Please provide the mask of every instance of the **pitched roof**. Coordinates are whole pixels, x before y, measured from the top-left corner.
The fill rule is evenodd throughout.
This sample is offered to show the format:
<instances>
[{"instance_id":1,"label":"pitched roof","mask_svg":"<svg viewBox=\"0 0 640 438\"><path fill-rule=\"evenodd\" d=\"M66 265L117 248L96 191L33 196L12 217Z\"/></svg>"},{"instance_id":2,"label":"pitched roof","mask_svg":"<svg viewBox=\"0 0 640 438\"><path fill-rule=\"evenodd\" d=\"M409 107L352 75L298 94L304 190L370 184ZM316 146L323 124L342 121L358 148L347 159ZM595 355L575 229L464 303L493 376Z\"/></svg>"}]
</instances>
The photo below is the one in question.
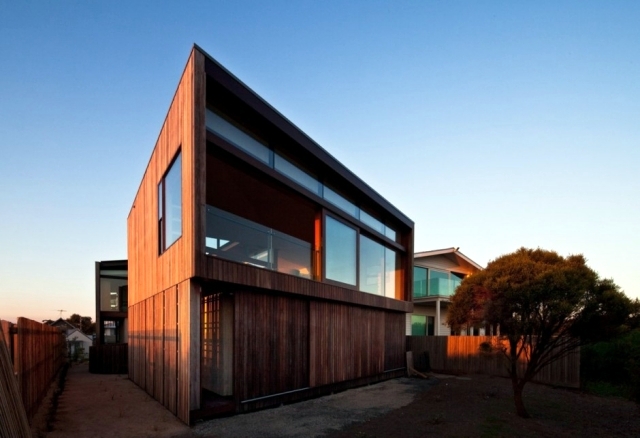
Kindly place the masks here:
<instances>
[{"instance_id":1,"label":"pitched roof","mask_svg":"<svg viewBox=\"0 0 640 438\"><path fill-rule=\"evenodd\" d=\"M472 260L459 251L459 247L453 247L449 248L441 249L419 252L414 254L414 260L426 258L441 255L449 256L449 258L453 258L458 264L466 264L478 270L484 269L483 267Z\"/></svg>"}]
</instances>

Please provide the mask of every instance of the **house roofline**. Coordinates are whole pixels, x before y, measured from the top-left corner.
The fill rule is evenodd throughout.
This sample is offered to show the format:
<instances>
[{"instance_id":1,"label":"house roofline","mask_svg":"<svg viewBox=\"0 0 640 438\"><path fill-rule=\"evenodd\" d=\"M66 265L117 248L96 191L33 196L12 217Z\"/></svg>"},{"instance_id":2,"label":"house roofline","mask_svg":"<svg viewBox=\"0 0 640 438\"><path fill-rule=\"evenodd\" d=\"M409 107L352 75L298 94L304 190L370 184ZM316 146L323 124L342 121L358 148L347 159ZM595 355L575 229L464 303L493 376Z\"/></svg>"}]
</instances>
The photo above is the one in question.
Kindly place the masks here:
<instances>
[{"instance_id":1,"label":"house roofline","mask_svg":"<svg viewBox=\"0 0 640 438\"><path fill-rule=\"evenodd\" d=\"M372 200L390 213L407 227L413 228L414 222L332 155L309 136L250 87L196 44L192 47L205 57L205 73L210 76L216 73L222 73L227 81L234 82L241 90L231 89L227 84L221 83L222 86L240 98L247 104L264 116L290 136L302 147L333 169L339 176L347 181ZM235 91L245 91L255 102L249 102ZM212 77L220 83L219 77ZM256 104L264 107L257 109ZM274 123L274 116L278 123Z\"/></svg>"},{"instance_id":2,"label":"house roofline","mask_svg":"<svg viewBox=\"0 0 640 438\"><path fill-rule=\"evenodd\" d=\"M419 258L428 257L447 254L452 254L455 256L460 258L471 265L479 270L485 269L483 267L459 251L459 247L453 247L449 248L441 249L419 252L414 253L414 260Z\"/></svg>"}]
</instances>

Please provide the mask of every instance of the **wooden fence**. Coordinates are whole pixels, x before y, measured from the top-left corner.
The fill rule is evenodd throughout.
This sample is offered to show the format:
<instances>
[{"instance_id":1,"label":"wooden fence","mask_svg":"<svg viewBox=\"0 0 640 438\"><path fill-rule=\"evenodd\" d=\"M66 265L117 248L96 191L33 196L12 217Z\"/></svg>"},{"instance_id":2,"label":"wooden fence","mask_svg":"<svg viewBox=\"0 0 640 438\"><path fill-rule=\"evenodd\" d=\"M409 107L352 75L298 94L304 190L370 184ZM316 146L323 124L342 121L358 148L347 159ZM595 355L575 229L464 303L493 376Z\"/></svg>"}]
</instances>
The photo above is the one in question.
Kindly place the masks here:
<instances>
[{"instance_id":1,"label":"wooden fence","mask_svg":"<svg viewBox=\"0 0 640 438\"><path fill-rule=\"evenodd\" d=\"M6 346L13 363L13 371L27 417L30 423L42 400L46 394L53 380L66 360L66 344L64 336L58 328L24 318L18 318L17 324L12 324L2 320L3 342Z\"/></svg>"},{"instance_id":2,"label":"wooden fence","mask_svg":"<svg viewBox=\"0 0 640 438\"><path fill-rule=\"evenodd\" d=\"M424 352L428 352L431 368L438 371L453 372L476 373L503 376L508 376L506 359L500 352L493 352L489 353L481 351L481 344L486 342L495 345L498 337L482 336L407 336L407 351L413 351L415 367L419 369L426 364ZM576 349L567 355L543 368L533 379L538 382L558 386L580 388L580 348ZM520 364L523 368L525 363Z\"/></svg>"},{"instance_id":3,"label":"wooden fence","mask_svg":"<svg viewBox=\"0 0 640 438\"><path fill-rule=\"evenodd\" d=\"M11 343L10 324L6 321L0 321L0 437L30 437L31 434L27 417L20 395L19 388L14 373L10 350Z\"/></svg>"},{"instance_id":4,"label":"wooden fence","mask_svg":"<svg viewBox=\"0 0 640 438\"><path fill-rule=\"evenodd\" d=\"M89 369L91 373L102 374L128 374L128 346L125 342L124 344L107 344L91 346L90 350Z\"/></svg>"}]
</instances>

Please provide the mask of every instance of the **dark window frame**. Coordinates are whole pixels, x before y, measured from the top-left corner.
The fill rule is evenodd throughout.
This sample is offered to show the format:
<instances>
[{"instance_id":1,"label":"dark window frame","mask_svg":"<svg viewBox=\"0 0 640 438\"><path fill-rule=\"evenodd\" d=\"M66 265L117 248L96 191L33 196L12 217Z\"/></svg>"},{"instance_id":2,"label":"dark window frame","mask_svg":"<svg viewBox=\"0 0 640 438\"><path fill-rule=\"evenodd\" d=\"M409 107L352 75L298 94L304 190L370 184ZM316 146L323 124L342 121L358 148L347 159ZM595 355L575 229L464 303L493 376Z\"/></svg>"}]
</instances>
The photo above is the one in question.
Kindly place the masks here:
<instances>
[{"instance_id":1,"label":"dark window frame","mask_svg":"<svg viewBox=\"0 0 640 438\"><path fill-rule=\"evenodd\" d=\"M157 218L158 234L158 255L161 255L165 252L182 237L182 226L183 222L182 217L183 208L182 203L182 194L180 200L181 204L180 211L181 218L180 225L180 234L170 245L166 245L167 240L166 207L167 194L166 191L166 181L167 177L172 170L178 159L180 158L180 164L182 164L181 155L181 146L175 154L163 175L157 185L158 219ZM180 190L182 193L182 169L180 169Z\"/></svg>"},{"instance_id":2,"label":"dark window frame","mask_svg":"<svg viewBox=\"0 0 640 438\"><path fill-rule=\"evenodd\" d=\"M330 212L323 208L322 215L322 277L322 282L359 291L359 266L360 258L359 254L360 250L360 231L358 227ZM326 243L327 233L326 229L327 223L327 216L349 228L353 229L356 233L355 262L355 285L345 283L327 278L326 274L327 256L327 241Z\"/></svg>"}]
</instances>

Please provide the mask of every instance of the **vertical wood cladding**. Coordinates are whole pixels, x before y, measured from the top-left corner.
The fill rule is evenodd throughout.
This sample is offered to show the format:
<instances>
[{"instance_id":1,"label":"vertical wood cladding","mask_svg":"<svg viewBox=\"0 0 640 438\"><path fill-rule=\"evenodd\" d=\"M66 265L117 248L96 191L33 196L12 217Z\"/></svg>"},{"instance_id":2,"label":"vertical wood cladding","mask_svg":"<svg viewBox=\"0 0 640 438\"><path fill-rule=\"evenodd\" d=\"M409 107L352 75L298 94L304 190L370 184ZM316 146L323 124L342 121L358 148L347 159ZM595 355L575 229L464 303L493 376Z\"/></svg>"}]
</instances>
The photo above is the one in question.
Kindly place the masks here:
<instances>
[{"instance_id":1,"label":"vertical wood cladding","mask_svg":"<svg viewBox=\"0 0 640 438\"><path fill-rule=\"evenodd\" d=\"M384 371L385 331L385 312L381 310L351 306L337 303L312 301L310 307L310 386L317 386L374 375Z\"/></svg>"},{"instance_id":2,"label":"vertical wood cladding","mask_svg":"<svg viewBox=\"0 0 640 438\"><path fill-rule=\"evenodd\" d=\"M207 281L226 283L227 290L234 284L230 333L233 346L225 392L232 392L240 410L242 401L314 386L310 393L321 394L332 384L345 387L354 382L374 381L381 378L383 371L404 366L403 312L412 312L413 303L391 299L206 256L204 251L206 209L207 169L205 113L206 88L205 55L195 47L186 65L128 217L129 299L129 373L132 380L185 422L189 422L190 411L200 408L201 375L200 351L201 335L200 285ZM182 235L159 256L158 239L158 185L179 150L182 155ZM334 160L293 130L291 139L308 144L304 147L326 165ZM406 256L401 266L405 272L400 288L403 299L410 298L411 258ZM236 82L226 85L241 94L249 93L255 108L265 104ZM210 73L215 81L230 81L231 77L218 67ZM344 169L344 177L366 192L370 190ZM274 111L265 107L274 126L284 123ZM408 253L412 252L412 234L405 234L403 242ZM314 240L318 268L320 264L320 238ZM311 234L312 214L308 213L309 230ZM224 187L209 187L209 190L224 190ZM286 132L293 128L285 124L282 129Z\"/></svg>"},{"instance_id":3,"label":"vertical wood cladding","mask_svg":"<svg viewBox=\"0 0 640 438\"><path fill-rule=\"evenodd\" d=\"M133 305L189 278L195 276L195 254L202 251L204 214L202 209L204 190L202 186L204 177L203 164L196 161L205 160L204 127L204 55L195 48L190 55L133 204L128 219L129 303ZM182 155L182 236L160 256L158 249L158 200L157 187L179 150Z\"/></svg>"},{"instance_id":4,"label":"vertical wood cladding","mask_svg":"<svg viewBox=\"0 0 640 438\"><path fill-rule=\"evenodd\" d=\"M204 55L194 47L186 65L127 220L129 272L129 328L130 340L129 371L131 379L185 422L189 422L189 411L199 408L200 387L199 356L199 290L192 288L191 279L196 273L196 259L204 252L204 190L206 155L204 113L205 86ZM182 156L182 236L160 255L158 246L158 202L157 187L179 150Z\"/></svg>"},{"instance_id":5,"label":"vertical wood cladding","mask_svg":"<svg viewBox=\"0 0 640 438\"><path fill-rule=\"evenodd\" d=\"M293 390L308 387L309 371L309 305L307 300L289 297L247 292L237 292L235 296L235 362L234 384L236 400L240 401Z\"/></svg>"},{"instance_id":6,"label":"vertical wood cladding","mask_svg":"<svg viewBox=\"0 0 640 438\"><path fill-rule=\"evenodd\" d=\"M188 423L190 411L199 407L199 383L193 386L190 382L194 372L192 368L191 345L192 339L199 343L199 335L192 336L188 322L193 319L199 323L199 314L192 317L193 301L199 303L199 293L193 289L190 279L157 294L129 307L129 357L131 358L129 372L130 379L152 396L183 421Z\"/></svg>"},{"instance_id":7,"label":"vertical wood cladding","mask_svg":"<svg viewBox=\"0 0 640 438\"><path fill-rule=\"evenodd\" d=\"M405 367L405 344L406 340L405 329L405 324L406 316L404 313L390 312L385 312L385 343L384 366L385 371L392 370Z\"/></svg>"},{"instance_id":8,"label":"vertical wood cladding","mask_svg":"<svg viewBox=\"0 0 640 438\"><path fill-rule=\"evenodd\" d=\"M164 293L162 292L152 297L153 303L153 310L154 316L152 328L147 327L147 331L151 331L152 335L153 353L151 360L153 364L153 392L151 395L162 404L164 404L164 320L165 316L164 301Z\"/></svg>"}]
</instances>

